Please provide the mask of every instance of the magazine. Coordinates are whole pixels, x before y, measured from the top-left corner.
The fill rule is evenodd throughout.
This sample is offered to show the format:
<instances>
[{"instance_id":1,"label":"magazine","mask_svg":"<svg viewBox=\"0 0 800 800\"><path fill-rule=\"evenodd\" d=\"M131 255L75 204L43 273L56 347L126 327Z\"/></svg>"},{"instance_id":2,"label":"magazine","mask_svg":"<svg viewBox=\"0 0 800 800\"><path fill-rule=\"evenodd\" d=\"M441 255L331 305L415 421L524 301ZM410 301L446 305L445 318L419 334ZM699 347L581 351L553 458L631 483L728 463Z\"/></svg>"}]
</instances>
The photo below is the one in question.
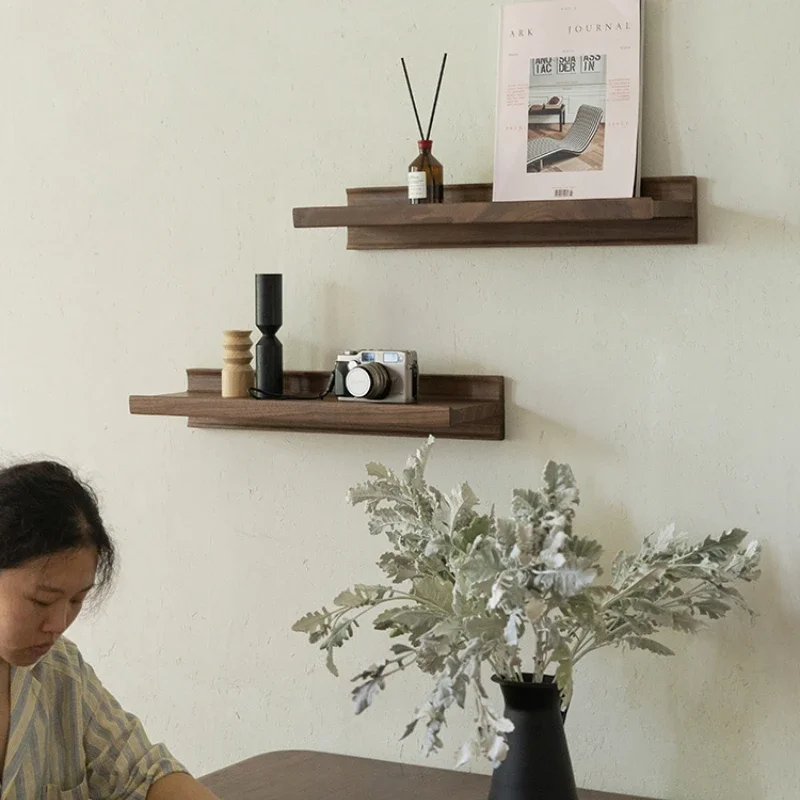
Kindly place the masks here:
<instances>
[{"instance_id":1,"label":"magazine","mask_svg":"<svg viewBox=\"0 0 800 800\"><path fill-rule=\"evenodd\" d=\"M499 68L493 199L497 201L631 197L638 195L641 133L642 41L643 0L539 0L501 8Z\"/></svg>"}]
</instances>

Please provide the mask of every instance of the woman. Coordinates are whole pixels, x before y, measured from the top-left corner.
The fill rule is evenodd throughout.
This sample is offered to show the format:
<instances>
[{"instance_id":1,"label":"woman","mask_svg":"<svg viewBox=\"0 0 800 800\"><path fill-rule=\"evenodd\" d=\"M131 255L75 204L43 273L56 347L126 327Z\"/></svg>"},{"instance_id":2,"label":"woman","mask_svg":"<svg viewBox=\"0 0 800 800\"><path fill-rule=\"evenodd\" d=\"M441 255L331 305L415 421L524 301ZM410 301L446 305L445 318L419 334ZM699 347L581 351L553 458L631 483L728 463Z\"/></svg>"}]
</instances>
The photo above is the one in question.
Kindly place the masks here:
<instances>
[{"instance_id":1,"label":"woman","mask_svg":"<svg viewBox=\"0 0 800 800\"><path fill-rule=\"evenodd\" d=\"M88 595L107 588L114 574L115 549L104 527L93 492L63 466L52 462L35 462L0 470L0 763L4 763L1 800L54 800L211 800L215 796L192 778L163 745L151 745L139 720L123 710L84 661L75 645L62 636L79 614Z\"/></svg>"}]
</instances>

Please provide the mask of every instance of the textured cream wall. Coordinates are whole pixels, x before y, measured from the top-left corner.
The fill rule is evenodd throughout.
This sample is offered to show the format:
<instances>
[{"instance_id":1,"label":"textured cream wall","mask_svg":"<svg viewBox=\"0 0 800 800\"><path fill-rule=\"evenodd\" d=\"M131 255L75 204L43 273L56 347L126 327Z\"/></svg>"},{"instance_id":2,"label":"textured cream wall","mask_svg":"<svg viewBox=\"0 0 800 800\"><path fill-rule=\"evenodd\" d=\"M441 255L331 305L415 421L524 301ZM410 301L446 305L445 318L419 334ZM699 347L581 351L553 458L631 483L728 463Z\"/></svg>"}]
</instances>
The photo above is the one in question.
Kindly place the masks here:
<instances>
[{"instance_id":1,"label":"textured cream wall","mask_svg":"<svg viewBox=\"0 0 800 800\"><path fill-rule=\"evenodd\" d=\"M291 207L340 203L346 186L400 183L414 151L414 130L398 60L404 54L426 107L442 49L451 53L434 139L451 182L491 180L497 3L484 0L328 0L73 2L8 1L0 4L0 443L5 455L53 454L80 466L97 485L124 555L124 570L115 597L75 635L110 686L199 772L266 750L299 746L417 762L417 745L397 739L426 685L414 677L396 684L361 718L351 716L347 680L328 677L319 654L288 629L293 620L351 582L379 577L372 564L381 548L342 497L370 459L401 465L416 440L189 430L178 420L129 417L127 395L180 390L185 367L219 364L221 330L251 323L253 272L285 273L285 354L289 368L325 368L341 346L416 347L427 371L503 373L509 380L509 439L504 443L439 442L430 475L446 485L467 477L481 496L505 504L512 486L534 484L547 457L569 460L583 487L581 529L601 537L612 551L671 519L699 535L739 524L766 540L766 578L749 597L764 614L754 629L738 617L689 642L672 661L609 651L583 663L568 730L580 783L676 800L748 800L795 797L797 791L800 565L799 511L800 211L799 117L790 86L800 67L796 2L719 4L710 0L651 0L648 13L645 173L700 175L702 244L696 247L485 250L347 254L342 231L293 231ZM384 639L367 633L341 658L345 677L384 653ZM462 736L454 723L441 764L449 764Z\"/></svg>"}]
</instances>

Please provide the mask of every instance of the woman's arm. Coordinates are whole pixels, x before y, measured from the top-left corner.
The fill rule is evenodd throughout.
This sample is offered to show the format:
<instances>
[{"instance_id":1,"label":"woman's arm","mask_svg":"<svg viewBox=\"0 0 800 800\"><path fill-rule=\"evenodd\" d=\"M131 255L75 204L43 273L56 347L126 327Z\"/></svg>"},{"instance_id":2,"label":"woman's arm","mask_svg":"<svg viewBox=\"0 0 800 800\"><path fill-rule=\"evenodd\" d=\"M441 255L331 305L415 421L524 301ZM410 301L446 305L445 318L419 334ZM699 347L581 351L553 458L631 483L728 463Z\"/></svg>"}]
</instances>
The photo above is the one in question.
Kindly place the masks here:
<instances>
[{"instance_id":1,"label":"woman's arm","mask_svg":"<svg viewBox=\"0 0 800 800\"><path fill-rule=\"evenodd\" d=\"M174 773L159 780L151 786L146 796L146 800L218 800L217 796L192 777L184 773Z\"/></svg>"},{"instance_id":2,"label":"woman's arm","mask_svg":"<svg viewBox=\"0 0 800 800\"><path fill-rule=\"evenodd\" d=\"M217 800L216 796L187 774L184 766L175 759L163 744L153 745L148 738L139 719L124 710L98 679L92 668L81 660L85 710L88 717L84 730L87 780L91 797L129 800L145 796L147 800Z\"/></svg>"}]
</instances>

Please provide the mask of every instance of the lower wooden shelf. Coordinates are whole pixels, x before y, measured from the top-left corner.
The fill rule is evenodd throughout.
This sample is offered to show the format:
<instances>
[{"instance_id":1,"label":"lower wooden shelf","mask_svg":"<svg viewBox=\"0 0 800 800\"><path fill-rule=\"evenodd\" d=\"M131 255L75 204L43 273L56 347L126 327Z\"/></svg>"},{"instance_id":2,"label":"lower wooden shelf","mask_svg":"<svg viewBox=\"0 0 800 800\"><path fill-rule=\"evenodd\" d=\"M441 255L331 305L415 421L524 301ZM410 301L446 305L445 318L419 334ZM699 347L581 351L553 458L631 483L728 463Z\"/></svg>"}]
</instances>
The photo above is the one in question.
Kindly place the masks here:
<instances>
[{"instance_id":1,"label":"lower wooden shelf","mask_svg":"<svg viewBox=\"0 0 800 800\"><path fill-rule=\"evenodd\" d=\"M187 374L187 391L175 394L129 397L129 407L132 414L188 417L189 427L211 428L277 430L389 436L425 437L431 435L443 438L486 440L503 440L505 435L504 378L498 376L420 375L419 403L399 404L348 402L330 396L324 400L314 399L261 400L221 398L221 371L213 369L188 369ZM285 394L313 398L325 388L330 372L286 372L284 378Z\"/></svg>"}]
</instances>

